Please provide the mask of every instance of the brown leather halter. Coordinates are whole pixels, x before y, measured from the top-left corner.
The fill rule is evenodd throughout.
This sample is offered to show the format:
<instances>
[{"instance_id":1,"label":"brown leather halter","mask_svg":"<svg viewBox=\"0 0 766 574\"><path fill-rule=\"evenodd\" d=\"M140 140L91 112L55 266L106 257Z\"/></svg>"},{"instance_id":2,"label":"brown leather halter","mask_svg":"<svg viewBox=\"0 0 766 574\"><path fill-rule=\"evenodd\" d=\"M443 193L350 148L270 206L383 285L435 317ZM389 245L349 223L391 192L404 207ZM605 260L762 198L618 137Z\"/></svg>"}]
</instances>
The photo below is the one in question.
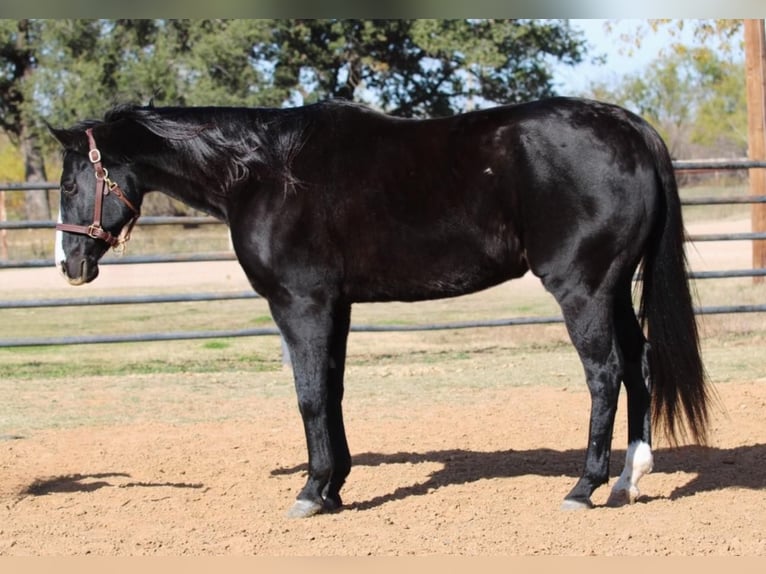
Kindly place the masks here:
<instances>
[{"instance_id":1,"label":"brown leather halter","mask_svg":"<svg viewBox=\"0 0 766 574\"><path fill-rule=\"evenodd\" d=\"M124 249L125 243L130 239L130 235L135 224L140 216L140 212L128 199L117 183L109 178L107 169L101 164L101 154L98 149L91 129L87 129L86 133L89 144L88 158L93 165L96 179L96 190L93 222L89 226L60 223L56 223L56 229L62 231L85 235L95 239L100 239L116 250ZM134 214L130 221L125 225L118 236L113 235L101 226L102 208L103 197L111 193L128 207Z\"/></svg>"}]
</instances>

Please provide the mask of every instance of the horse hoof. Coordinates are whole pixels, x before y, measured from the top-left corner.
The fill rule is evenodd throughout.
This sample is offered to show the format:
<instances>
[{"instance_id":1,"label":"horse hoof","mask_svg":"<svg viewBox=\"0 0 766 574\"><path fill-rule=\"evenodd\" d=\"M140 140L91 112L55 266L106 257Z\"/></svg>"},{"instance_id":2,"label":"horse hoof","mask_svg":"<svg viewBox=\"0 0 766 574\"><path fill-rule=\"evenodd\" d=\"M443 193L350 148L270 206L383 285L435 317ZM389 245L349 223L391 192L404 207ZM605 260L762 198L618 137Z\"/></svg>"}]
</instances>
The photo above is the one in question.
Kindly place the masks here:
<instances>
[{"instance_id":1,"label":"horse hoof","mask_svg":"<svg viewBox=\"0 0 766 574\"><path fill-rule=\"evenodd\" d=\"M606 503L607 507L620 507L629 505L635 503L639 495L638 490L634 488L630 489L620 489L622 488L612 490Z\"/></svg>"},{"instance_id":2,"label":"horse hoof","mask_svg":"<svg viewBox=\"0 0 766 574\"><path fill-rule=\"evenodd\" d=\"M570 511L581 510L585 510L593 508L593 505L590 500L583 501L570 499L565 499L562 503L560 507L561 510Z\"/></svg>"},{"instance_id":3,"label":"horse hoof","mask_svg":"<svg viewBox=\"0 0 766 574\"><path fill-rule=\"evenodd\" d=\"M307 518L322 512L324 509L324 505L308 500L298 499L290 509L287 514L288 518Z\"/></svg>"}]
</instances>

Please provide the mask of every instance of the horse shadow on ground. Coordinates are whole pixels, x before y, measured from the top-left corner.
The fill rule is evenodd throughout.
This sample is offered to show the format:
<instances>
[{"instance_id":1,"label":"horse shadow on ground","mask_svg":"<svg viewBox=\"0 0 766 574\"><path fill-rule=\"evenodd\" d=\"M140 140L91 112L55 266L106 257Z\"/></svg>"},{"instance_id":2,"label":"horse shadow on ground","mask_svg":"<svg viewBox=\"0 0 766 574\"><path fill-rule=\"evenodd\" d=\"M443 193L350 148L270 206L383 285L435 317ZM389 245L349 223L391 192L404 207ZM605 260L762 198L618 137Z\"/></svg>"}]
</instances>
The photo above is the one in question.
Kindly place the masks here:
<instances>
[{"instance_id":1,"label":"horse shadow on ground","mask_svg":"<svg viewBox=\"0 0 766 574\"><path fill-rule=\"evenodd\" d=\"M353 466L377 466L393 464L439 463L441 468L431 473L424 482L397 488L392 492L380 494L368 500L349 504L347 509L368 510L392 501L423 495L433 490L447 486L470 483L485 479L510 478L526 475L549 477L569 476L575 479L579 478L585 459L585 449L561 451L549 449L539 449L519 451L510 450L490 452L481 452L458 449L449 449L429 452L363 453L353 456ZM694 475L687 483L679 486L667 497L640 497L638 502L648 502L658 498L679 499L702 492L734 487L753 489L766 489L766 444L756 444L727 449L697 446L685 446L655 450L654 473L667 473L682 472ZM625 456L625 450L613 450L612 455L612 476L619 476ZM278 468L272 471L273 476L307 472L307 464L302 464L287 468Z\"/></svg>"},{"instance_id":2,"label":"horse shadow on ground","mask_svg":"<svg viewBox=\"0 0 766 574\"><path fill-rule=\"evenodd\" d=\"M144 488L165 487L195 489L205 488L202 483L168 482L154 482L132 481L123 482L122 480L131 478L130 474L122 472L109 472L107 473L77 474L62 475L43 479L37 479L20 492L20 496L40 496L59 493L87 493L110 487L127 488L140 487ZM106 479L117 479L118 483L113 483Z\"/></svg>"}]
</instances>

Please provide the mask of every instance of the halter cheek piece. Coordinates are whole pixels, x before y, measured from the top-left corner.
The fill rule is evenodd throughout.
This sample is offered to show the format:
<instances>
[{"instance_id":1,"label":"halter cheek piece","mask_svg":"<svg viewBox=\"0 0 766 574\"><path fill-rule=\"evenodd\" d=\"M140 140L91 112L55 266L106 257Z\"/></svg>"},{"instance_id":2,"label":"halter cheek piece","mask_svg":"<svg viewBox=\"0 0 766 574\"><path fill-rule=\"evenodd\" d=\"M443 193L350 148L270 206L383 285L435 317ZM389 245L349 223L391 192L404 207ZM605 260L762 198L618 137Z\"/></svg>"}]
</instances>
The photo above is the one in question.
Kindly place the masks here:
<instances>
[{"instance_id":1,"label":"halter cheek piece","mask_svg":"<svg viewBox=\"0 0 766 574\"><path fill-rule=\"evenodd\" d=\"M107 169L102 166L100 153L98 149L91 129L87 129L86 133L89 144L88 158L93 165L96 179L96 188L94 214L92 225L87 226L62 223L55 224L57 230L79 234L102 240L116 250L120 251L124 250L125 243L130 239L130 235L135 224L140 216L140 212L128 199L117 183L109 179ZM102 209L103 197L111 193L121 201L132 211L134 215L121 231L119 236L115 236L101 226Z\"/></svg>"}]
</instances>

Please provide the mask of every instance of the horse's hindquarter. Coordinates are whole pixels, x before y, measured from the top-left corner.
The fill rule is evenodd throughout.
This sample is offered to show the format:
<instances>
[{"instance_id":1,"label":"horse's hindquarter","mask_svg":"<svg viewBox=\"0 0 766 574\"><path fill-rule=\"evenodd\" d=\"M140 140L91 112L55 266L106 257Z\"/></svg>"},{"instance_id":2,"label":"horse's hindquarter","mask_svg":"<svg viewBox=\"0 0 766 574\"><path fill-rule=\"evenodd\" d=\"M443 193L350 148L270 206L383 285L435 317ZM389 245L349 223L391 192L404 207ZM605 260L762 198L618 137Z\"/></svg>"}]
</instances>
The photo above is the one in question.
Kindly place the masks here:
<instances>
[{"instance_id":1,"label":"horse's hindquarter","mask_svg":"<svg viewBox=\"0 0 766 574\"><path fill-rule=\"evenodd\" d=\"M653 223L652 218L659 197L654 159L639 128L641 120L614 106L575 100L554 100L538 102L525 117L519 118L512 137L514 171L519 174L516 184L521 186L519 210L523 223L523 240L530 267L536 275L545 276L554 273L576 280L571 274L576 271L584 282L596 285L616 259L628 266L637 263Z\"/></svg>"}]
</instances>

